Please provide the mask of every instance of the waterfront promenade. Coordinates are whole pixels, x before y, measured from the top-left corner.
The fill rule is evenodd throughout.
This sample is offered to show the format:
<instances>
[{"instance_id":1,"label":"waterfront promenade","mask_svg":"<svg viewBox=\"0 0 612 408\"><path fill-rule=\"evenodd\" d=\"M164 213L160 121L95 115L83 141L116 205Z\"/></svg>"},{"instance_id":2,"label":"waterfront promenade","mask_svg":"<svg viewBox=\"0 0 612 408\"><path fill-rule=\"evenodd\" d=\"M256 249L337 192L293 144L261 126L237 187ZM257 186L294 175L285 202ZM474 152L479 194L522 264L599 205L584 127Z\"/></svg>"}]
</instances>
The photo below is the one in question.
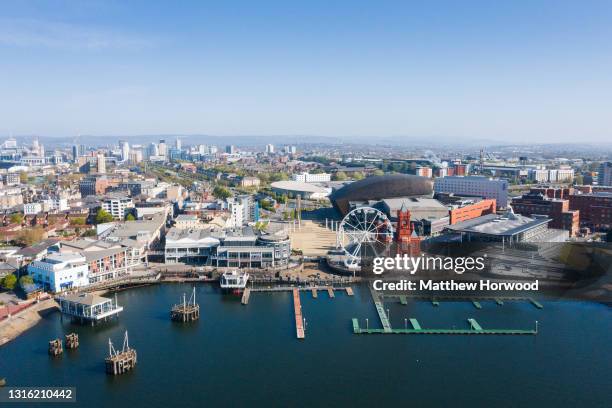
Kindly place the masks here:
<instances>
[{"instance_id":1,"label":"waterfront promenade","mask_svg":"<svg viewBox=\"0 0 612 408\"><path fill-rule=\"evenodd\" d=\"M49 313L53 311L58 310L58 306L54 299L48 298L37 303L35 302L15 314L5 318L0 321L0 346L5 344L14 339L24 332L36 325L45 313Z\"/></svg>"}]
</instances>

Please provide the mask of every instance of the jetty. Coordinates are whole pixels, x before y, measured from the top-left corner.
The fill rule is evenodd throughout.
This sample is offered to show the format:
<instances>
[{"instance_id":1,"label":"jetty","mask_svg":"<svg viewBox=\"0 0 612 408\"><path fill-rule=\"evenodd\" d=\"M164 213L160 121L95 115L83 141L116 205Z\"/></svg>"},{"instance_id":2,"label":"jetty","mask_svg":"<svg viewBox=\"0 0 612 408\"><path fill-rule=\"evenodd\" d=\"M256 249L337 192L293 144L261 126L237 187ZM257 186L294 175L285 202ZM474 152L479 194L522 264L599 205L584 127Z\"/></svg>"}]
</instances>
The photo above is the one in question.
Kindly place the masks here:
<instances>
[{"instance_id":1,"label":"jetty","mask_svg":"<svg viewBox=\"0 0 612 408\"><path fill-rule=\"evenodd\" d=\"M466 319L471 327L468 329L435 329L423 328L419 322L414 318L409 319L412 328L393 329L391 328L361 328L358 319L353 318L352 322L354 334L411 334L448 335L536 335L538 332L538 325L536 320L535 329L488 329L482 328L480 324L473 318Z\"/></svg>"},{"instance_id":2,"label":"jetty","mask_svg":"<svg viewBox=\"0 0 612 408\"><path fill-rule=\"evenodd\" d=\"M78 334L74 333L70 333L70 334L65 335L65 340L66 348L69 349L75 349L79 347L79 338Z\"/></svg>"},{"instance_id":3,"label":"jetty","mask_svg":"<svg viewBox=\"0 0 612 408\"><path fill-rule=\"evenodd\" d=\"M328 294L330 298L334 298L335 297L334 290L332 287L328 287L327 290Z\"/></svg>"},{"instance_id":4,"label":"jetty","mask_svg":"<svg viewBox=\"0 0 612 408\"><path fill-rule=\"evenodd\" d=\"M137 351L129 346L128 332L126 330L124 337L123 347L120 351L116 350L113 346L111 339L109 337L109 355L105 360L106 374L117 375L122 374L134 368L137 362Z\"/></svg>"},{"instance_id":5,"label":"jetty","mask_svg":"<svg viewBox=\"0 0 612 408\"><path fill-rule=\"evenodd\" d=\"M383 332L388 333L392 332L391 325L388 316L385 312L383 303L377 292L370 288L371 294L380 320L383 328Z\"/></svg>"},{"instance_id":6,"label":"jetty","mask_svg":"<svg viewBox=\"0 0 612 408\"><path fill-rule=\"evenodd\" d=\"M198 320L200 316L200 308L196 301L195 287L194 286L192 294L189 299L189 301L186 300L186 293L183 294L183 302L179 304L174 305L171 310L170 315L172 321L186 322Z\"/></svg>"},{"instance_id":7,"label":"jetty","mask_svg":"<svg viewBox=\"0 0 612 408\"><path fill-rule=\"evenodd\" d=\"M304 320L302 314L299 293L298 289L294 289L293 292L294 311L295 315L296 331L296 335L298 339L305 339Z\"/></svg>"},{"instance_id":8,"label":"jetty","mask_svg":"<svg viewBox=\"0 0 612 408\"><path fill-rule=\"evenodd\" d=\"M57 356L63 353L63 348L61 339L57 338L50 341L49 342L48 353L53 356Z\"/></svg>"},{"instance_id":9,"label":"jetty","mask_svg":"<svg viewBox=\"0 0 612 408\"><path fill-rule=\"evenodd\" d=\"M354 294L353 289L350 287L346 287L346 292L348 296L353 296Z\"/></svg>"},{"instance_id":10,"label":"jetty","mask_svg":"<svg viewBox=\"0 0 612 408\"><path fill-rule=\"evenodd\" d=\"M245 288L241 299L241 303L244 305L247 305L250 299L251 288Z\"/></svg>"},{"instance_id":11,"label":"jetty","mask_svg":"<svg viewBox=\"0 0 612 408\"><path fill-rule=\"evenodd\" d=\"M475 308L480 309L482 309L482 305L477 301L473 300L471 301Z\"/></svg>"},{"instance_id":12,"label":"jetty","mask_svg":"<svg viewBox=\"0 0 612 408\"><path fill-rule=\"evenodd\" d=\"M316 288L313 288L311 292L312 292L312 296L313 298L317 298L318 296L318 292Z\"/></svg>"}]
</instances>

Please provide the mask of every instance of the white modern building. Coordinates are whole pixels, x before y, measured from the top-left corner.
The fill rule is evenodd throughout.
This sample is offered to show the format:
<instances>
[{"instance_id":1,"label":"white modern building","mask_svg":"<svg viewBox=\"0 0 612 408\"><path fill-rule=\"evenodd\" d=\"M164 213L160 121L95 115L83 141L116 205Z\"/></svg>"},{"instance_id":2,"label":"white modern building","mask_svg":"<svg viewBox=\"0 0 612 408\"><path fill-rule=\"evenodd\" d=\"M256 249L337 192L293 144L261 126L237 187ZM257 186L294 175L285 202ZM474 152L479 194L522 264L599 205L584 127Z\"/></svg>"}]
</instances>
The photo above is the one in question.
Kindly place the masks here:
<instances>
[{"instance_id":1,"label":"white modern building","mask_svg":"<svg viewBox=\"0 0 612 408\"><path fill-rule=\"evenodd\" d=\"M74 288L89 285L88 270L88 266L85 257L80 254L72 253L54 253L47 256L41 260L32 262L28 267L28 272L31 276L33 280L43 286L46 290L50 290L54 292L60 292Z\"/></svg>"},{"instance_id":2,"label":"white modern building","mask_svg":"<svg viewBox=\"0 0 612 408\"><path fill-rule=\"evenodd\" d=\"M120 141L119 144L120 144L121 154L121 160L124 161L128 161L129 159L130 147L128 142L126 141Z\"/></svg>"},{"instance_id":3,"label":"white modern building","mask_svg":"<svg viewBox=\"0 0 612 408\"><path fill-rule=\"evenodd\" d=\"M185 214L181 214L176 217L175 222L175 227L178 229L184 229L188 230L195 229L200 229L204 227L204 224L200 222L199 218L195 215Z\"/></svg>"},{"instance_id":4,"label":"white modern building","mask_svg":"<svg viewBox=\"0 0 612 408\"><path fill-rule=\"evenodd\" d=\"M462 196L475 196L490 199L496 199L498 209L507 207L508 199L508 184L507 180L490 178L479 176L448 176L436 178L434 184L434 193L451 193Z\"/></svg>"},{"instance_id":5,"label":"white modern building","mask_svg":"<svg viewBox=\"0 0 612 408\"><path fill-rule=\"evenodd\" d=\"M42 212L43 208L41 204L42 203L26 203L28 204L24 204L24 215L34 215Z\"/></svg>"},{"instance_id":6,"label":"white modern building","mask_svg":"<svg viewBox=\"0 0 612 408\"><path fill-rule=\"evenodd\" d=\"M267 144L266 147L266 153L269 154L274 154L275 150L274 145L272 144Z\"/></svg>"},{"instance_id":7,"label":"white modern building","mask_svg":"<svg viewBox=\"0 0 612 408\"><path fill-rule=\"evenodd\" d=\"M120 196L122 197L109 197L105 198L102 202L102 208L111 214L115 220L122 220L125 218L127 210L134 207L132 199L128 197Z\"/></svg>"},{"instance_id":8,"label":"white modern building","mask_svg":"<svg viewBox=\"0 0 612 408\"><path fill-rule=\"evenodd\" d=\"M292 177L293 181L304 182L302 183L321 182L327 182L331 181L331 174L325 173L320 173L314 174L305 172L305 173L294 174Z\"/></svg>"}]
</instances>

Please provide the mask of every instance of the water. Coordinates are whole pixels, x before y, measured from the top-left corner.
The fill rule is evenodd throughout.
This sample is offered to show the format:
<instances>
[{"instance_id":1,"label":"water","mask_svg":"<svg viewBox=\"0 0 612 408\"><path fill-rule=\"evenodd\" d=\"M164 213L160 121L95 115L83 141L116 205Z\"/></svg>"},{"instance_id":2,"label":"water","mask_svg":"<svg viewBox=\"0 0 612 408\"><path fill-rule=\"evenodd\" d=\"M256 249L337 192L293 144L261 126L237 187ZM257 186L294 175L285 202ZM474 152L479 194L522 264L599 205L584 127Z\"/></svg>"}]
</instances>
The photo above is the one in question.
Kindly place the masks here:
<instances>
[{"instance_id":1,"label":"water","mask_svg":"<svg viewBox=\"0 0 612 408\"><path fill-rule=\"evenodd\" d=\"M302 292L302 309L307 322L306 340L296 340L291 293L252 293L249 306L241 306L239 298L223 296L211 285L198 285L196 290L202 313L201 320L191 324L172 323L169 319L169 309L191 286L166 284L130 290L117 295L125 310L118 322L96 327L80 326L61 321L58 313L47 317L34 328L0 349L0 375L16 386L76 386L78 403L69 406L99 407L236 406L369 406L376 405L517 407L606 406L612 390L609 379L612 358L610 352L612 322L609 307L599 304L580 302L544 302L544 309L539 310L527 302L506 302L502 307L487 301L479 311L470 302L443 302L436 308L428 302L386 303L394 327L403 327L405 317L416 317L423 327L467 327L466 317L473 317L485 328L533 328L535 319L541 323L539 336L352 335L351 317L358 317L363 327L367 317L372 328L380 325L368 290L356 290L354 298L338 292L333 300L323 292L314 300L309 292ZM130 344L138 350L138 366L130 373L115 377L105 375L103 360L107 353L109 336L120 346L125 328L130 333ZM74 351L66 350L61 358L50 358L47 354L47 341L71 331L80 333L80 348Z\"/></svg>"}]
</instances>

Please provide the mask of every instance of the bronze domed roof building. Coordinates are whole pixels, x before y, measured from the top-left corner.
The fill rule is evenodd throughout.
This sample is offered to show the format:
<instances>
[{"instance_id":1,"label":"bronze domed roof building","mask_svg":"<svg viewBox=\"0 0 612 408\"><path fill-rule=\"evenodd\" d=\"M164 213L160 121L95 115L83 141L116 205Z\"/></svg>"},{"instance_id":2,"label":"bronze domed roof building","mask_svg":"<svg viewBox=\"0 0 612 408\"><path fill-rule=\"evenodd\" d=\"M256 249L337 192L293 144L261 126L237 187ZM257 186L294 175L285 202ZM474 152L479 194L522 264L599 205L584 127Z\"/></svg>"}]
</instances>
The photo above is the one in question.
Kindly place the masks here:
<instances>
[{"instance_id":1,"label":"bronze domed roof building","mask_svg":"<svg viewBox=\"0 0 612 408\"><path fill-rule=\"evenodd\" d=\"M350 210L350 201L356 201L380 200L385 198L408 197L431 196L433 192L433 182L429 178L414 175L396 174L391 175L377 176L368 177L350 184L334 192L330 197L333 205L344 217Z\"/></svg>"}]
</instances>

